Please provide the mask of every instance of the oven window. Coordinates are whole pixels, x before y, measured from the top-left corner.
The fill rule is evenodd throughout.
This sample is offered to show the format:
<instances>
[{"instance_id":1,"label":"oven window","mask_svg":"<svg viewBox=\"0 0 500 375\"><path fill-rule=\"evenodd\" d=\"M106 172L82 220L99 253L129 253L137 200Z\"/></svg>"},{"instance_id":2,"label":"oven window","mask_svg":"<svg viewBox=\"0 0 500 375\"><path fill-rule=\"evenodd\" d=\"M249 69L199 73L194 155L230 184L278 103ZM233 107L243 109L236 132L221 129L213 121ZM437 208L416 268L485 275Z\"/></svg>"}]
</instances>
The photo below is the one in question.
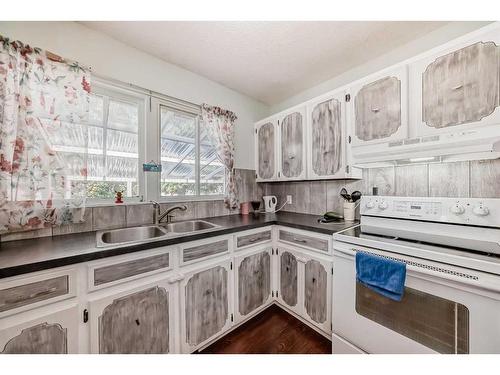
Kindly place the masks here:
<instances>
[{"instance_id":1,"label":"oven window","mask_svg":"<svg viewBox=\"0 0 500 375\"><path fill-rule=\"evenodd\" d=\"M379 324L426 346L440 353L449 354L464 354L469 353L469 311L464 305L414 289L406 287L403 299L397 302L382 296L361 284L356 282L356 309L357 313Z\"/></svg>"}]
</instances>

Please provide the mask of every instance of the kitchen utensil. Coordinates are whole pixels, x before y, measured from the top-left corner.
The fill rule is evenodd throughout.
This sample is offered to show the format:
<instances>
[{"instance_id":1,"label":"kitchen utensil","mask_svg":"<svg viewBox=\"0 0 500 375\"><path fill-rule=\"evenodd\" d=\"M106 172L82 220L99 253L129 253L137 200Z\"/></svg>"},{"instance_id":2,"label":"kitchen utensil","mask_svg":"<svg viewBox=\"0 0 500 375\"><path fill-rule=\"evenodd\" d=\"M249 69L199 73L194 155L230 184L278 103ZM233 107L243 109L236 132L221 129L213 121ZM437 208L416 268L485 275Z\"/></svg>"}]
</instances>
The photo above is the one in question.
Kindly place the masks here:
<instances>
[{"instance_id":1,"label":"kitchen utensil","mask_svg":"<svg viewBox=\"0 0 500 375\"><path fill-rule=\"evenodd\" d=\"M275 212L277 203L277 197L275 196L263 196L265 212L267 212L271 213Z\"/></svg>"},{"instance_id":2,"label":"kitchen utensil","mask_svg":"<svg viewBox=\"0 0 500 375\"><path fill-rule=\"evenodd\" d=\"M357 202L360 198L361 200L362 193L359 191L355 191L351 194L351 198L352 202Z\"/></svg>"},{"instance_id":3,"label":"kitchen utensil","mask_svg":"<svg viewBox=\"0 0 500 375\"><path fill-rule=\"evenodd\" d=\"M325 223L336 222L343 221L343 216L337 213L333 212L330 211L325 213L322 218L318 219L318 222Z\"/></svg>"},{"instance_id":4,"label":"kitchen utensil","mask_svg":"<svg viewBox=\"0 0 500 375\"><path fill-rule=\"evenodd\" d=\"M342 188L340 192L340 194L345 200L349 202L350 200L351 202L351 196L348 194L346 189L344 188Z\"/></svg>"}]
</instances>

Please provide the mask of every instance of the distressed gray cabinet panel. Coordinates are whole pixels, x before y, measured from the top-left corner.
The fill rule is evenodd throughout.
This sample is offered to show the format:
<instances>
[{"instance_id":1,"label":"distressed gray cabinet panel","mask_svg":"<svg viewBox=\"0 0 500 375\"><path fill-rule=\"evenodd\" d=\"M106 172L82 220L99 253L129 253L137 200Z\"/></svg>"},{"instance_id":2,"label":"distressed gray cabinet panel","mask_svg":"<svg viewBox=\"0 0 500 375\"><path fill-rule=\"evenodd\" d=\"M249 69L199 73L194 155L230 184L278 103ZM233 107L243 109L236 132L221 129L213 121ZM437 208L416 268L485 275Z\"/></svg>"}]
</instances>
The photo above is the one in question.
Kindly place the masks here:
<instances>
[{"instance_id":1,"label":"distressed gray cabinet panel","mask_svg":"<svg viewBox=\"0 0 500 375\"><path fill-rule=\"evenodd\" d=\"M331 99L315 106L312 112L311 118L312 138L312 145L311 149L312 155L312 168L315 174L319 176L333 175L338 172L341 167L342 159L342 132L341 103L335 99Z\"/></svg>"},{"instance_id":2,"label":"distressed gray cabinet panel","mask_svg":"<svg viewBox=\"0 0 500 375\"><path fill-rule=\"evenodd\" d=\"M107 354L156 354L169 352L169 336L170 332L169 321L169 294L164 288L154 287L116 299L104 309L98 321L99 329L99 352Z\"/></svg>"},{"instance_id":3,"label":"distressed gray cabinet panel","mask_svg":"<svg viewBox=\"0 0 500 375\"><path fill-rule=\"evenodd\" d=\"M318 323L324 323L327 318L327 272L322 264L315 260L310 260L305 264L304 301L305 310L312 320Z\"/></svg>"},{"instance_id":4,"label":"distressed gray cabinet panel","mask_svg":"<svg viewBox=\"0 0 500 375\"><path fill-rule=\"evenodd\" d=\"M499 104L499 84L500 80L499 47L493 42L479 42L438 58L427 67L422 76L422 121L432 128L443 128L478 121L491 114Z\"/></svg>"},{"instance_id":5,"label":"distressed gray cabinet panel","mask_svg":"<svg viewBox=\"0 0 500 375\"><path fill-rule=\"evenodd\" d=\"M270 241L271 239L271 231L270 230L257 233L237 237L237 248L251 245L263 242Z\"/></svg>"},{"instance_id":6,"label":"distressed gray cabinet panel","mask_svg":"<svg viewBox=\"0 0 500 375\"><path fill-rule=\"evenodd\" d=\"M2 312L38 302L63 295L68 294L69 290L69 278L66 274L58 277L39 281L10 288L0 290L0 312Z\"/></svg>"},{"instance_id":7,"label":"distressed gray cabinet panel","mask_svg":"<svg viewBox=\"0 0 500 375\"><path fill-rule=\"evenodd\" d=\"M248 314L265 303L269 296L271 291L271 260L269 252L266 251L251 255L244 258L240 264L238 270L238 299L239 313L244 316Z\"/></svg>"},{"instance_id":8,"label":"distressed gray cabinet panel","mask_svg":"<svg viewBox=\"0 0 500 375\"><path fill-rule=\"evenodd\" d=\"M260 178L264 179L268 179L273 177L275 169L275 131L273 123L269 122L261 126L258 130L258 174Z\"/></svg>"},{"instance_id":9,"label":"distressed gray cabinet panel","mask_svg":"<svg viewBox=\"0 0 500 375\"><path fill-rule=\"evenodd\" d=\"M209 338L223 329L228 318L228 272L224 267L218 266L192 275L185 288L185 309L186 331L186 342L193 346L197 345Z\"/></svg>"},{"instance_id":10,"label":"distressed gray cabinet panel","mask_svg":"<svg viewBox=\"0 0 500 375\"><path fill-rule=\"evenodd\" d=\"M228 240L222 240L215 242L184 249L183 252L183 262L186 262L194 260L221 253L228 252Z\"/></svg>"},{"instance_id":11,"label":"distressed gray cabinet panel","mask_svg":"<svg viewBox=\"0 0 500 375\"><path fill-rule=\"evenodd\" d=\"M14 337L7 342L1 354L67 354L67 330L58 324L41 323L37 325L24 329L18 336Z\"/></svg>"},{"instance_id":12,"label":"distressed gray cabinet panel","mask_svg":"<svg viewBox=\"0 0 500 375\"><path fill-rule=\"evenodd\" d=\"M162 254L135 260L124 262L102 267L96 268L94 271L94 285L96 286L137 275L169 267L169 255L168 253Z\"/></svg>"},{"instance_id":13,"label":"distressed gray cabinet panel","mask_svg":"<svg viewBox=\"0 0 500 375\"><path fill-rule=\"evenodd\" d=\"M283 177L296 177L300 176L303 170L303 136L304 128L302 114L297 111L286 116L281 123L282 136L281 137L281 166Z\"/></svg>"},{"instance_id":14,"label":"distressed gray cabinet panel","mask_svg":"<svg viewBox=\"0 0 500 375\"><path fill-rule=\"evenodd\" d=\"M291 306L296 306L298 301L298 263L296 257L289 252L285 251L281 254L280 269L280 287L281 297L285 303Z\"/></svg>"},{"instance_id":15,"label":"distressed gray cabinet panel","mask_svg":"<svg viewBox=\"0 0 500 375\"><path fill-rule=\"evenodd\" d=\"M362 87L356 96L354 101L355 113L355 133L358 139L368 141L387 138L396 133L402 124L401 91L401 81L395 77L388 76L366 85Z\"/></svg>"},{"instance_id":16,"label":"distressed gray cabinet panel","mask_svg":"<svg viewBox=\"0 0 500 375\"><path fill-rule=\"evenodd\" d=\"M320 239L308 236L302 234L298 234L282 230L279 230L279 239L282 241L290 242L298 245L305 246L319 250L323 252L328 252L328 240L324 239Z\"/></svg>"}]
</instances>

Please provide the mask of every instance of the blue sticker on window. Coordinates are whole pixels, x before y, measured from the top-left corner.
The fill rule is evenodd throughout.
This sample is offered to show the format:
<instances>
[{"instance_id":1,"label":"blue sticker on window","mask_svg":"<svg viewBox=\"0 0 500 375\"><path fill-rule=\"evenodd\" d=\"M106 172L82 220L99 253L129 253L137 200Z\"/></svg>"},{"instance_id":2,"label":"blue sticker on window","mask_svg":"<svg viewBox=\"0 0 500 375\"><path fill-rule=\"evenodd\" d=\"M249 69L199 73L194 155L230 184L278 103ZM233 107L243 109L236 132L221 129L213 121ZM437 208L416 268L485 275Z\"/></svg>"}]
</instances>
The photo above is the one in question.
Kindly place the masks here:
<instances>
[{"instance_id":1,"label":"blue sticker on window","mask_svg":"<svg viewBox=\"0 0 500 375\"><path fill-rule=\"evenodd\" d=\"M148 163L143 163L143 171L146 172L157 172L157 173L161 172L162 167L161 164L158 164L153 161L152 161Z\"/></svg>"}]
</instances>

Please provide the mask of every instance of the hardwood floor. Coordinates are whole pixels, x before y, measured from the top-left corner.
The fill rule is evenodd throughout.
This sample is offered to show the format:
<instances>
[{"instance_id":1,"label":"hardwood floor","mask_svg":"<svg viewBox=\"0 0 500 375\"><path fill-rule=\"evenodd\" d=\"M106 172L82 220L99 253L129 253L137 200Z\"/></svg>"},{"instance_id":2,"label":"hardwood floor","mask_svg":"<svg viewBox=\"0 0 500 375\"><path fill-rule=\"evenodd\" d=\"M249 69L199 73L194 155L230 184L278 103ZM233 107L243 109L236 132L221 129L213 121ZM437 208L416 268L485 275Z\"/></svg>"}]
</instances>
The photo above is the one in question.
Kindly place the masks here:
<instances>
[{"instance_id":1,"label":"hardwood floor","mask_svg":"<svg viewBox=\"0 0 500 375\"><path fill-rule=\"evenodd\" d=\"M282 309L275 305L268 308L232 332L228 334L200 352L200 354L331 354L331 342L327 339Z\"/></svg>"}]
</instances>

